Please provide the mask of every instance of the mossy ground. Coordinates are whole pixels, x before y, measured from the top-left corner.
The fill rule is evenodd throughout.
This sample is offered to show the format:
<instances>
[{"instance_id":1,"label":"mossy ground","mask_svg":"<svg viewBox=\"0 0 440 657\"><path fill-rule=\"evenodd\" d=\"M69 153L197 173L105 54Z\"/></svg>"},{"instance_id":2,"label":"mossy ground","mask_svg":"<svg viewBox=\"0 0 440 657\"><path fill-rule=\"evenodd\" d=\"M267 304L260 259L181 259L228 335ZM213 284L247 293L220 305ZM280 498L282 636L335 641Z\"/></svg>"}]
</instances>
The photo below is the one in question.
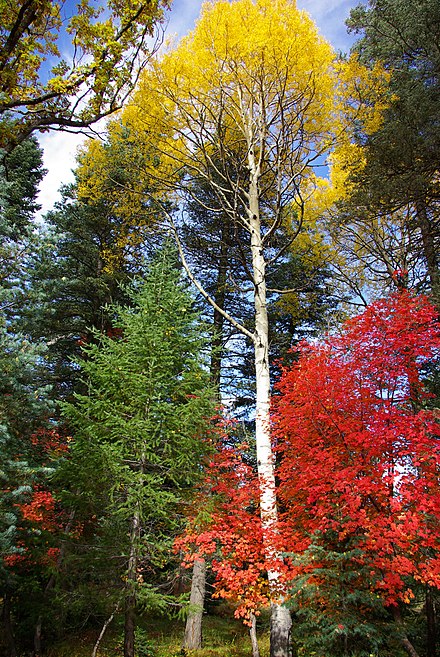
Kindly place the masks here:
<instances>
[{"instance_id":1,"label":"mossy ground","mask_svg":"<svg viewBox=\"0 0 440 657\"><path fill-rule=\"evenodd\" d=\"M228 614L224 616L216 615L205 615L203 626L203 649L189 653L186 657L251 657L251 645L248 628ZM139 622L137 657L182 657L181 643L183 635L184 623L176 619L142 617ZM100 629L87 631L63 641L52 647L48 653L48 657L91 657L94 645ZM115 626L108 630L105 637L100 645L97 657L121 657L123 653L121 628ZM269 638L267 624L263 619L258 634L261 657L266 657L269 653Z\"/></svg>"}]
</instances>

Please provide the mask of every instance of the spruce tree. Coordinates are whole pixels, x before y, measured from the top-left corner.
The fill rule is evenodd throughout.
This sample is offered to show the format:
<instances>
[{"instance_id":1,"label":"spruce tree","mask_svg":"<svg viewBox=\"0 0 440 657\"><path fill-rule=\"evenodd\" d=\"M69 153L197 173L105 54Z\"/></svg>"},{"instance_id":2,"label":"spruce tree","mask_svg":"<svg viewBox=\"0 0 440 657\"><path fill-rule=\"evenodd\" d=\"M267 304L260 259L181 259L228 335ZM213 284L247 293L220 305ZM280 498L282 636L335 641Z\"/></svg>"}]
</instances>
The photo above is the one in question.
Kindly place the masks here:
<instances>
[{"instance_id":1,"label":"spruce tree","mask_svg":"<svg viewBox=\"0 0 440 657\"><path fill-rule=\"evenodd\" d=\"M93 548L87 558L111 562L109 578L105 584L107 596L123 600L125 623L124 656L132 657L134 653L135 619L136 609L166 607L166 597L159 592L158 583L167 576L172 541L181 524L182 511L201 472L201 462L206 449L206 435L209 419L213 411L213 395L209 386L209 375L203 355L207 339L193 307L193 302L182 280L175 258L166 247L158 253L152 262L144 282L135 284L129 291L130 307L114 307L113 335L100 334L97 342L84 347L86 357L80 364L88 393L76 395L76 402L64 407L74 430L72 458L64 477L72 480L72 486L87 491L100 490L99 509L93 495L87 500L101 517L93 529ZM85 499L75 501L79 508L85 504Z\"/></svg>"},{"instance_id":2,"label":"spruce tree","mask_svg":"<svg viewBox=\"0 0 440 657\"><path fill-rule=\"evenodd\" d=\"M22 143L11 153L3 157L0 169L0 259L2 272L0 281L0 483L2 494L0 502L0 549L2 556L0 567L0 595L3 606L3 624L9 655L15 655L17 650L14 638L14 627L30 589L38 589L39 583L34 571L28 572L25 579L19 566L33 551L34 555L42 546L42 533L31 506L38 501L37 493L42 490L51 465L46 452L36 437L37 433L47 430L51 409L48 399L48 389L44 365L44 347L20 331L22 307L28 296L28 263L31 252L36 246L34 215L38 208L36 201L39 183L43 175L41 152L33 139Z\"/></svg>"}]
</instances>

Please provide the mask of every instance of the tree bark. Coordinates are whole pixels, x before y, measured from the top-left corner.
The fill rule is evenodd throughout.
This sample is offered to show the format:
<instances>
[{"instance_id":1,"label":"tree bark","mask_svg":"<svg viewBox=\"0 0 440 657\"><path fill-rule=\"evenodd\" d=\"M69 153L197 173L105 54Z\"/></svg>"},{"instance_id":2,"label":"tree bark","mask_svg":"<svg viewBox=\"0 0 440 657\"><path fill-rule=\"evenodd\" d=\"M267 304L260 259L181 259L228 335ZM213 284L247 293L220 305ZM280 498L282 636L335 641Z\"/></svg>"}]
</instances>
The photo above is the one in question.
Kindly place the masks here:
<instances>
[{"instance_id":1,"label":"tree bark","mask_svg":"<svg viewBox=\"0 0 440 657\"><path fill-rule=\"evenodd\" d=\"M270 657L289 657L291 653L290 646L290 642L292 621L290 612L286 607L279 603L271 603L271 610L270 637Z\"/></svg>"},{"instance_id":2,"label":"tree bark","mask_svg":"<svg viewBox=\"0 0 440 657\"><path fill-rule=\"evenodd\" d=\"M3 625L7 647L9 657L17 657L17 652L16 647L15 640L12 628L11 615L11 604L10 593L6 592L3 599L3 604L2 617Z\"/></svg>"},{"instance_id":3,"label":"tree bark","mask_svg":"<svg viewBox=\"0 0 440 657\"><path fill-rule=\"evenodd\" d=\"M257 637L256 624L256 617L254 614L250 614L251 625L249 629L252 648L252 657L260 657L260 655Z\"/></svg>"},{"instance_id":4,"label":"tree bark","mask_svg":"<svg viewBox=\"0 0 440 657\"><path fill-rule=\"evenodd\" d=\"M266 267L260 217L258 182L260 175L258 163L256 163L251 139L250 138L249 159L250 178L249 189L249 204L248 219L250 227L255 316L255 336L254 340L256 384L256 408L255 429L257 460L260 494L260 510L265 552L268 563L268 579L272 598L271 615L270 657L289 657L291 618L289 610L283 604L283 597L280 591L280 573L275 563L283 559L274 545L274 535L277 531L278 516L275 477L275 464L271 441L270 404L271 397L269 359L269 326L267 308Z\"/></svg>"},{"instance_id":5,"label":"tree bark","mask_svg":"<svg viewBox=\"0 0 440 657\"><path fill-rule=\"evenodd\" d=\"M404 625L401 615L399 607L393 607L393 616L399 631L401 644L407 653L410 657L419 657L419 655L407 636Z\"/></svg>"},{"instance_id":6,"label":"tree bark","mask_svg":"<svg viewBox=\"0 0 440 657\"><path fill-rule=\"evenodd\" d=\"M206 564L205 560L199 558L194 561L191 586L190 605L198 608L190 612L187 619L182 648L188 650L198 650L202 648L202 620L205 595L206 573Z\"/></svg>"},{"instance_id":7,"label":"tree bark","mask_svg":"<svg viewBox=\"0 0 440 657\"><path fill-rule=\"evenodd\" d=\"M437 625L436 612L431 587L427 586L425 597L425 604L427 623L427 635L426 637L427 657L437 657L436 643L437 635Z\"/></svg>"},{"instance_id":8,"label":"tree bark","mask_svg":"<svg viewBox=\"0 0 440 657\"><path fill-rule=\"evenodd\" d=\"M124 632L124 657L134 657L135 651L135 602L136 602L134 594L130 594L126 596L125 603Z\"/></svg>"}]
</instances>

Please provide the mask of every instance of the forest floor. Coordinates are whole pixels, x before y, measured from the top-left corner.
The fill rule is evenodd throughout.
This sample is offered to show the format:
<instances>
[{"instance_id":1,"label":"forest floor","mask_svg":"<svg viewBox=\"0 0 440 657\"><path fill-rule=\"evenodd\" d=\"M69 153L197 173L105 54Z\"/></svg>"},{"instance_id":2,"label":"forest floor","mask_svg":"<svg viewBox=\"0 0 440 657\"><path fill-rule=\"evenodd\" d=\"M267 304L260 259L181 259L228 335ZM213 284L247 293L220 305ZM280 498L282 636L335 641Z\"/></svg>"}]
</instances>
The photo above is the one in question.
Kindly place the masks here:
<instances>
[{"instance_id":1,"label":"forest floor","mask_svg":"<svg viewBox=\"0 0 440 657\"><path fill-rule=\"evenodd\" d=\"M203 650L187 653L193 657L251 657L252 651L248 628L228 614L226 617L217 615L205 615L203 623ZM184 622L176 620L161 618L141 618L139 622L139 628L137 632L137 657L182 657L183 653L181 647L184 628ZM100 629L83 632L76 636L72 636L52 647L48 652L48 657L91 657L94 646ZM97 657L120 657L123 653L123 635L121 629L114 627L108 630L99 647ZM263 619L259 622L258 635L261 657L267 657L269 653L269 636L268 623Z\"/></svg>"}]
</instances>

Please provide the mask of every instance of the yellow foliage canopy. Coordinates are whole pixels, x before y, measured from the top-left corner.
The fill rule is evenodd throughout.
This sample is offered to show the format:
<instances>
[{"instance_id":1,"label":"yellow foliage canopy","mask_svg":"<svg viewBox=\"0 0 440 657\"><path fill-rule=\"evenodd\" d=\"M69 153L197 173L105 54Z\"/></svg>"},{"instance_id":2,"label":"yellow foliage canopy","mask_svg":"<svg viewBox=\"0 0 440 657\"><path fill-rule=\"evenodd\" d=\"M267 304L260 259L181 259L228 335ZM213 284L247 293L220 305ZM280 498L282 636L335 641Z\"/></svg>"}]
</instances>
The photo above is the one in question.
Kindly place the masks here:
<instances>
[{"instance_id":1,"label":"yellow foliage canopy","mask_svg":"<svg viewBox=\"0 0 440 657\"><path fill-rule=\"evenodd\" d=\"M272 211L277 212L291 202L301 214L317 186L321 191L330 152L338 147L338 194L342 193L344 168L350 151L350 127L360 120L367 131L375 130L379 124L383 107L385 77L380 69L368 72L355 58L339 63L330 45L321 37L309 16L289 0L238 0L230 3L222 1L205 3L195 30L182 40L178 47L156 61L143 76L131 104L124 110L123 121L136 134L140 144L153 141L160 154L161 169L154 172L168 190L188 185L188 176L206 179L211 185L215 176L221 204L225 204L226 188L246 187L246 173L250 151L260 167L263 182L262 195L272 199Z\"/></svg>"},{"instance_id":2,"label":"yellow foliage canopy","mask_svg":"<svg viewBox=\"0 0 440 657\"><path fill-rule=\"evenodd\" d=\"M209 168L216 158L245 160L247 151L251 146L266 168L272 161L277 169L289 167L291 175L297 175L332 143L335 131L336 75L333 50L318 34L316 28L306 13L297 10L293 2L265 0L240 0L236 2L205 3L196 29L184 39L177 48L158 61L143 77L132 104L124 113L124 120L138 133L146 133L158 139L167 181L175 180L182 165L190 168L193 174L200 174L200 167Z\"/></svg>"},{"instance_id":3,"label":"yellow foliage canopy","mask_svg":"<svg viewBox=\"0 0 440 657\"><path fill-rule=\"evenodd\" d=\"M292 236L305 221L309 243L316 221L336 199L344 196L348 174L354 166L361 166L362 157L351 139L353 127L360 122L368 132L379 126L384 105L386 78L380 68L368 72L355 57L343 62L337 60L331 46L320 36L310 17L290 0L237 0L205 3L195 29L176 48L154 61L144 73L131 102L122 113L122 128L119 122L110 125L111 141L130 140L130 157L123 160L124 169L130 172L132 195L127 191L120 199L121 212L128 220L135 215L148 179L154 183L154 195L163 202L193 199L195 184L202 182L212 188L215 207L246 226L246 218L249 214L249 172L253 165L258 182L259 208L265 231L275 231L281 224ZM90 147L86 195L103 195L103 172L111 163L105 159L116 155L97 147ZM323 246L320 242L315 249L322 256Z\"/></svg>"}]
</instances>

